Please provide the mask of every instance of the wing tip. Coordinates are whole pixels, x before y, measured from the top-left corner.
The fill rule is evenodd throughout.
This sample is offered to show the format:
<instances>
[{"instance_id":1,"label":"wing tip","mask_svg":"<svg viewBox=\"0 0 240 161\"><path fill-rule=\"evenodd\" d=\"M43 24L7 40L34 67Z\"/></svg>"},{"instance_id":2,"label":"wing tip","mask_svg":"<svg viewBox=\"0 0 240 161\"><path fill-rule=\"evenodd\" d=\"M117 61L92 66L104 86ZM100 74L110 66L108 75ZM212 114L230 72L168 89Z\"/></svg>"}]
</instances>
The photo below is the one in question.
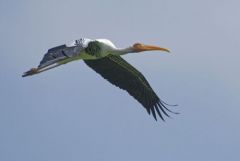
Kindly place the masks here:
<instances>
[{"instance_id":1,"label":"wing tip","mask_svg":"<svg viewBox=\"0 0 240 161\"><path fill-rule=\"evenodd\" d=\"M147 108L147 111L149 115L151 115L151 113L154 118L156 122L157 120L157 114L159 118L164 122L165 122L165 118L163 117L164 115L168 117L168 118L172 118L169 113L177 114L181 114L179 112L175 112L166 107L167 106L178 106L176 105L170 105L166 103L159 99L158 99L154 105L149 108Z\"/></svg>"}]
</instances>

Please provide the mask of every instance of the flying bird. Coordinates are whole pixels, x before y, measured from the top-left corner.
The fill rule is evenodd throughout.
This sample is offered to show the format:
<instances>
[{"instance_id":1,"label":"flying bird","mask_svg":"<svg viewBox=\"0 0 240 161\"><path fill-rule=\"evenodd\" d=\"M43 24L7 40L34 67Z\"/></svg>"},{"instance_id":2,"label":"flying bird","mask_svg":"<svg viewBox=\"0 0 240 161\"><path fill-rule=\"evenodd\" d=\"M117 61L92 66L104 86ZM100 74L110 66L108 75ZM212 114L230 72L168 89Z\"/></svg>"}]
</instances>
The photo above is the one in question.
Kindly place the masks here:
<instances>
[{"instance_id":1,"label":"flying bird","mask_svg":"<svg viewBox=\"0 0 240 161\"><path fill-rule=\"evenodd\" d=\"M168 112L179 114L172 111L166 107L168 105L159 98L154 91L144 76L136 69L130 64L120 56L130 53L137 53L145 51L160 51L169 52L169 50L165 48L160 47L151 45L147 45L140 43L136 43L129 47L125 48L118 48L110 41L106 39L96 39L94 40L85 38L81 38L72 42L49 49L47 53L43 57L43 58L37 68L33 68L23 74L22 77L30 76L36 74L43 72L56 67L73 61L82 59L87 65L111 83L121 89L125 90L141 104L147 111L150 116L151 113L156 121L157 119L157 115L164 121L163 114L169 117Z\"/></svg>"}]
</instances>

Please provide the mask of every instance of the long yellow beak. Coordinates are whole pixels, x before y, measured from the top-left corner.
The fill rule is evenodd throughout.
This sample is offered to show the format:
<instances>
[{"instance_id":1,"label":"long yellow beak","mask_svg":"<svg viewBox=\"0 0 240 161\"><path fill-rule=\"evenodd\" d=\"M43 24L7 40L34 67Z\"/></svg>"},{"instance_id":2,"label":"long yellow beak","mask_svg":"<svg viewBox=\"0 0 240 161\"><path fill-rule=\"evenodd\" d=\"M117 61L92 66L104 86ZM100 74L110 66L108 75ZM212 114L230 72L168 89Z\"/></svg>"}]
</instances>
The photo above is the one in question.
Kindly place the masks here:
<instances>
[{"instance_id":1,"label":"long yellow beak","mask_svg":"<svg viewBox=\"0 0 240 161\"><path fill-rule=\"evenodd\" d=\"M160 51L170 52L170 50L168 50L168 49L157 46L151 45L146 45L139 43L137 43L133 45L133 47L136 52L149 51L155 51L153 50L157 51L155 50Z\"/></svg>"}]
</instances>

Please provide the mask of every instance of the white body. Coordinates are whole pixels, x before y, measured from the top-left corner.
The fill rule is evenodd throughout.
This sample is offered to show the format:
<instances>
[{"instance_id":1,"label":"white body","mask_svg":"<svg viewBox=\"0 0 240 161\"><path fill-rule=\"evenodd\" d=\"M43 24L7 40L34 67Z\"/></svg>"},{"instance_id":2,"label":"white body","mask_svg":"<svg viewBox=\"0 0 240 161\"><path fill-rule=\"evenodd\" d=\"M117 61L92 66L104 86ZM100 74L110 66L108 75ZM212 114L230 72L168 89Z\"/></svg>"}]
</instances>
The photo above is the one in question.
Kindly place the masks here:
<instances>
[{"instance_id":1,"label":"white body","mask_svg":"<svg viewBox=\"0 0 240 161\"><path fill-rule=\"evenodd\" d=\"M114 51L117 50L116 46L110 41L106 39L94 39L82 38L78 40L77 40L67 43L66 44L67 47L75 47L79 46L83 48L86 48L88 46L89 42L94 41L102 42L101 43L101 48L103 52L101 52L101 57L104 57L110 54L114 54L113 50ZM97 59L100 57L93 56L86 53L85 50L82 50L79 54L78 52L78 56L73 58L74 60L77 59L75 60L82 59Z\"/></svg>"}]
</instances>

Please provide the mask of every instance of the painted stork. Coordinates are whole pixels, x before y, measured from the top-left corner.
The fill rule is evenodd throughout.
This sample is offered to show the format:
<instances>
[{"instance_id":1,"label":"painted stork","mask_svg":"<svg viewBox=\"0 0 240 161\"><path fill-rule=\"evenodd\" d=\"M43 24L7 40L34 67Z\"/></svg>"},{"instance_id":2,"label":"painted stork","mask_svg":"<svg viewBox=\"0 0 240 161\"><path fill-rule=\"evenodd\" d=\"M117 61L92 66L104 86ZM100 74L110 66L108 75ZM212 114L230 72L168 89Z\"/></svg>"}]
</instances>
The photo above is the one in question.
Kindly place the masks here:
<instances>
[{"instance_id":1,"label":"painted stork","mask_svg":"<svg viewBox=\"0 0 240 161\"><path fill-rule=\"evenodd\" d=\"M144 76L136 69L121 57L121 55L132 53L136 53L146 51L151 51L155 50L169 52L168 49L156 46L149 45L145 45L140 43L136 43L130 47L124 48L118 48L110 41L106 39L98 39L94 40L83 38L81 38L70 43L52 48L46 53L37 68L33 68L23 74L22 77L31 76L67 63L72 61L81 59L91 68L98 73L104 78L114 85L121 89L125 90L139 102L147 110L148 114L152 114L155 120L157 120L157 114L164 121L163 114L169 117L167 111L172 113L179 114L172 111L165 106L169 105L165 103L157 96Z\"/></svg>"}]
</instances>

